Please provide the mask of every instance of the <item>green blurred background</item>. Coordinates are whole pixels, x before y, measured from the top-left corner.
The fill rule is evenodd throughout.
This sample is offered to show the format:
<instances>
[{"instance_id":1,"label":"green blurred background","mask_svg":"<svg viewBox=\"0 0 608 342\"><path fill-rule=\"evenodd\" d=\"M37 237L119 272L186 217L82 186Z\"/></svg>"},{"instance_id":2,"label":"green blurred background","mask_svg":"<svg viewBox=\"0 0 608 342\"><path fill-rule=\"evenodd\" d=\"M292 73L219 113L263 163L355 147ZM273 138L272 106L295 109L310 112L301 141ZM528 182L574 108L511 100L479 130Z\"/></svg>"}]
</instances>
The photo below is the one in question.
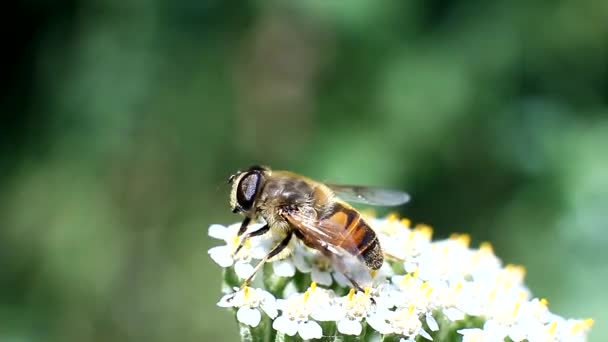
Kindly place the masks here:
<instances>
[{"instance_id":1,"label":"green blurred background","mask_svg":"<svg viewBox=\"0 0 608 342\"><path fill-rule=\"evenodd\" d=\"M214 306L220 295L220 269L207 257L206 249L218 243L207 237L207 225L239 220L228 210L226 179L233 171L257 163L293 170L321 180L398 187L411 193L413 200L399 211L414 221L432 224L439 239L453 232L471 232L475 244L490 240L503 261L527 266L527 282L535 295L549 298L552 311L567 317L592 317L597 321L590 340L608 340L605 284L608 280L608 2L595 0L486 2L481 0L225 1L152 1L28 0L3 11L4 40L0 140L0 341L235 341L238 335L231 314Z\"/></svg>"}]
</instances>

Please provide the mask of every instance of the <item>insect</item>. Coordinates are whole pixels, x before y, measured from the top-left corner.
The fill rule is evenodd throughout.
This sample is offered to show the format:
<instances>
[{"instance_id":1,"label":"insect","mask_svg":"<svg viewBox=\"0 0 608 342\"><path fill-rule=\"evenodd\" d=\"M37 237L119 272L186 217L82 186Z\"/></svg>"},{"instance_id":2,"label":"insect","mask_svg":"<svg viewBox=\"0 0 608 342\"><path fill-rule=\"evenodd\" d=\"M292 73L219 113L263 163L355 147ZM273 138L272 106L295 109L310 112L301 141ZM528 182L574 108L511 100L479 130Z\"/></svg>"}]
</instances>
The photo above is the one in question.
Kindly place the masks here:
<instances>
[{"instance_id":1,"label":"insect","mask_svg":"<svg viewBox=\"0 0 608 342\"><path fill-rule=\"evenodd\" d=\"M384 258L381 246L375 233L357 210L350 206L346 201L375 205L392 206L403 204L409 200L409 195L400 191L360 186L335 185L325 184L288 171L277 171L263 166L253 166L245 171L240 171L230 177L228 181L232 186L230 197L230 205L234 213L239 213L245 216L238 232L239 237L245 233L250 223L260 217L267 223L255 231L245 234L234 252L235 256L248 238L268 233L273 234L279 242L257 265L249 278L244 281L243 286L248 284L262 265L267 262L287 257L291 252L291 241L294 236L307 246L316 250L336 262L338 268L350 281L357 290L361 288L348 273L342 260L348 256L354 256L364 263L369 269L378 270L383 264Z\"/></svg>"}]
</instances>

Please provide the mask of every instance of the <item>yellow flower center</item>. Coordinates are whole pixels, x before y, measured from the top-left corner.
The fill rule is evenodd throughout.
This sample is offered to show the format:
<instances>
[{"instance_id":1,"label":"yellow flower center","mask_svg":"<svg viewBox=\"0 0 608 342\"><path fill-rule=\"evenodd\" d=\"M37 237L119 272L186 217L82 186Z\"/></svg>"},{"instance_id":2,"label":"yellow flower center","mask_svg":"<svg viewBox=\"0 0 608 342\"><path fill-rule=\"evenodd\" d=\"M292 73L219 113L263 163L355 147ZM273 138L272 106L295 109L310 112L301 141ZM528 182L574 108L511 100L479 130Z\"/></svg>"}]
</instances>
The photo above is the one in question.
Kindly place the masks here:
<instances>
[{"instance_id":1,"label":"yellow flower center","mask_svg":"<svg viewBox=\"0 0 608 342\"><path fill-rule=\"evenodd\" d=\"M549 303L547 299L545 298L541 298L539 301L540 304L545 307L548 307Z\"/></svg>"},{"instance_id":2,"label":"yellow flower center","mask_svg":"<svg viewBox=\"0 0 608 342\"><path fill-rule=\"evenodd\" d=\"M578 322L573 325L571 330L571 334L574 335L578 334L585 330L590 329L593 325L595 320L591 319L585 319L585 320Z\"/></svg>"},{"instance_id":3,"label":"yellow flower center","mask_svg":"<svg viewBox=\"0 0 608 342\"><path fill-rule=\"evenodd\" d=\"M550 326L548 330L548 332L550 335L554 335L556 331L557 325L557 321L553 321Z\"/></svg>"},{"instance_id":4,"label":"yellow flower center","mask_svg":"<svg viewBox=\"0 0 608 342\"><path fill-rule=\"evenodd\" d=\"M491 243L489 242L483 242L480 244L479 251L488 254L493 254L493 247Z\"/></svg>"},{"instance_id":5,"label":"yellow flower center","mask_svg":"<svg viewBox=\"0 0 608 342\"><path fill-rule=\"evenodd\" d=\"M450 237L451 240L455 240L460 243L465 247L468 247L470 244L471 239L470 235L466 234L453 233L455 234L451 234Z\"/></svg>"},{"instance_id":6,"label":"yellow flower center","mask_svg":"<svg viewBox=\"0 0 608 342\"><path fill-rule=\"evenodd\" d=\"M353 298L355 293L355 289L351 288L349 291L348 297L348 301L351 302L353 301Z\"/></svg>"},{"instance_id":7,"label":"yellow flower center","mask_svg":"<svg viewBox=\"0 0 608 342\"><path fill-rule=\"evenodd\" d=\"M407 218L401 218L400 222L403 226L407 228L407 227L411 227L411 220L410 220Z\"/></svg>"},{"instance_id":8,"label":"yellow flower center","mask_svg":"<svg viewBox=\"0 0 608 342\"><path fill-rule=\"evenodd\" d=\"M248 299L250 295L250 288L247 286L246 285L243 289L244 295L244 299Z\"/></svg>"},{"instance_id":9,"label":"yellow flower center","mask_svg":"<svg viewBox=\"0 0 608 342\"><path fill-rule=\"evenodd\" d=\"M430 226L426 224L417 224L414 229L415 233L420 235L425 238L430 240L432 238L433 232L433 228Z\"/></svg>"}]
</instances>

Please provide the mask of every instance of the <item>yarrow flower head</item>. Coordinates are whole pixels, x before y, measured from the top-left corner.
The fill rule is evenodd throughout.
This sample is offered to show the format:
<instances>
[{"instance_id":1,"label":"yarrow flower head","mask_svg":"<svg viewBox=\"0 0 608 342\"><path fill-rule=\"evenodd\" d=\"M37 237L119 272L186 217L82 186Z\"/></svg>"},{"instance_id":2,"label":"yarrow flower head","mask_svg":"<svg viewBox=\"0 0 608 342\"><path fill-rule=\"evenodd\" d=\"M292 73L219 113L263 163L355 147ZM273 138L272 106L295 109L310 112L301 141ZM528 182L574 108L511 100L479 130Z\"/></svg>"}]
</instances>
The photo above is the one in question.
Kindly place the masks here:
<instances>
[{"instance_id":1,"label":"yarrow flower head","mask_svg":"<svg viewBox=\"0 0 608 342\"><path fill-rule=\"evenodd\" d=\"M296 335L305 340L327 337L340 340L349 336L365 336L365 340L379 340L390 335L400 341L441 340L447 336L460 336L461 340L474 342L510 340L516 342L585 341L594 321L590 319L566 319L549 311L548 300L534 297L524 283L525 269L521 266L502 264L489 243L482 243L478 248L471 248L469 235L455 234L444 240L432 241L432 228L424 224L412 225L409 220L390 215L385 218L364 217L375 230L385 255L384 264L380 270L374 271L344 261L341 269L331 259L305 246L295 238L290 241L291 253L264 265L250 287L240 283L254 273L254 265L265 257L277 242L270 236L262 234L242 241L237 234L240 224L227 226L213 225L209 228L209 235L225 243L208 250L210 256L224 271L224 288L227 293L218 302L219 307L234 308L244 340L277 341ZM365 287L354 289L349 277ZM261 223L249 226L249 231L261 228ZM236 248L240 243L243 247L235 254ZM350 274L344 274L344 263Z\"/></svg>"},{"instance_id":2,"label":"yarrow flower head","mask_svg":"<svg viewBox=\"0 0 608 342\"><path fill-rule=\"evenodd\" d=\"M252 327L257 327L261 321L262 311L271 318L274 319L278 314L275 297L271 294L261 289L245 287L238 290L234 293L225 295L220 300L217 305L221 307L232 307L237 308L236 316L238 321Z\"/></svg>"}]
</instances>

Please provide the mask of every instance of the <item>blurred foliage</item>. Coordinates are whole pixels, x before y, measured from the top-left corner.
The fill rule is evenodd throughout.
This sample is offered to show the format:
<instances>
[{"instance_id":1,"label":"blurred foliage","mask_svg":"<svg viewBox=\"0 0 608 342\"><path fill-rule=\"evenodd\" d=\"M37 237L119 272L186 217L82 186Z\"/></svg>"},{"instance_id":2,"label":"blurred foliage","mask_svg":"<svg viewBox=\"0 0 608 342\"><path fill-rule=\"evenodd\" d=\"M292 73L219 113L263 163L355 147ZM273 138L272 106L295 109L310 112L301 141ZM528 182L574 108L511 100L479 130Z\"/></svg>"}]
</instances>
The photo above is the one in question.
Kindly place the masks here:
<instances>
[{"instance_id":1,"label":"blurred foliage","mask_svg":"<svg viewBox=\"0 0 608 342\"><path fill-rule=\"evenodd\" d=\"M231 315L214 307L219 295L220 271L205 254L213 242L205 235L208 224L238 221L228 210L226 177L237 169L260 163L336 182L390 186L410 191L414 201L399 210L412 220L433 225L439 238L457 231L471 232L475 241L491 240L504 262L526 264L532 293L550 299L552 310L567 317L594 317L598 323L590 338L599 342L608 338L604 285L608 278L608 217L608 2L589 0L491 2L467 0L397 1L380 0L226 1L214 0L154 1L26 0L3 12L9 36L3 63L2 124L0 128L0 340L5 341L191 341L236 340L237 332Z\"/></svg>"}]
</instances>

